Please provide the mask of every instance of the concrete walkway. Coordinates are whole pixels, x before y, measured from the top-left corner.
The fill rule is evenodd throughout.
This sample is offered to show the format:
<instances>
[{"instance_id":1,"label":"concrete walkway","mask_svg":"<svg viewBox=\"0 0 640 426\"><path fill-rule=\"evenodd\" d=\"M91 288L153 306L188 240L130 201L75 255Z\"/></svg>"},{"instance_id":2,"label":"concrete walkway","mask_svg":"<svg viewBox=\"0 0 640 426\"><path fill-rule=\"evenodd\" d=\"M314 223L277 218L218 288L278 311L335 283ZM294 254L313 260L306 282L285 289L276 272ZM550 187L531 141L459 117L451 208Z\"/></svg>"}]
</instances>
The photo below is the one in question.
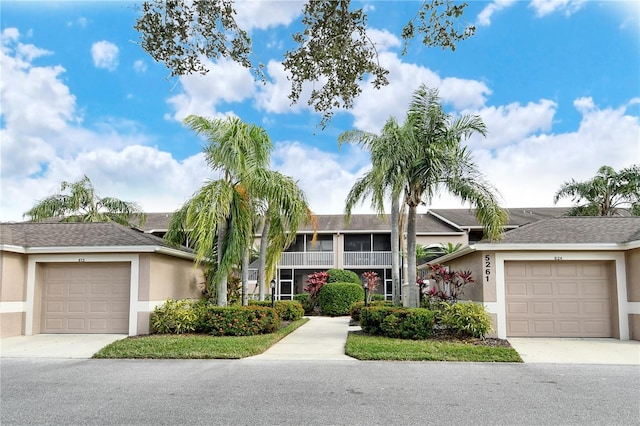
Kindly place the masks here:
<instances>
[{"instance_id":1,"label":"concrete walkway","mask_svg":"<svg viewBox=\"0 0 640 426\"><path fill-rule=\"evenodd\" d=\"M349 330L356 330L360 327L349 327L350 317L328 317L310 316L308 322L284 338L262 354L246 359L273 360L350 360L355 361L355 359L345 355L345 346Z\"/></svg>"}]
</instances>

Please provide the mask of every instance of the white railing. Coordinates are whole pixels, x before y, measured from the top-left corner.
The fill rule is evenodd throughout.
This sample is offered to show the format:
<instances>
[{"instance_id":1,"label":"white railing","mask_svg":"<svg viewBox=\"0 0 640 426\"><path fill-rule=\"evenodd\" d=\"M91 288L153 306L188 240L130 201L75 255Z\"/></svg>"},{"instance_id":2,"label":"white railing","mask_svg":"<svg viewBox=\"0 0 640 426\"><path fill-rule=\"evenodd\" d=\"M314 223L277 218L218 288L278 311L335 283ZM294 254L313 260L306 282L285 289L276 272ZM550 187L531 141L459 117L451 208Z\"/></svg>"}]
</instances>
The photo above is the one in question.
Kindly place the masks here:
<instances>
[{"instance_id":1,"label":"white railing","mask_svg":"<svg viewBox=\"0 0 640 426\"><path fill-rule=\"evenodd\" d=\"M371 266L386 267L390 267L392 258L391 256L391 252L345 252L343 260L344 267L366 267Z\"/></svg>"},{"instance_id":2,"label":"white railing","mask_svg":"<svg viewBox=\"0 0 640 426\"><path fill-rule=\"evenodd\" d=\"M334 256L333 252L283 252L278 266L317 266L332 267L334 263Z\"/></svg>"}]
</instances>

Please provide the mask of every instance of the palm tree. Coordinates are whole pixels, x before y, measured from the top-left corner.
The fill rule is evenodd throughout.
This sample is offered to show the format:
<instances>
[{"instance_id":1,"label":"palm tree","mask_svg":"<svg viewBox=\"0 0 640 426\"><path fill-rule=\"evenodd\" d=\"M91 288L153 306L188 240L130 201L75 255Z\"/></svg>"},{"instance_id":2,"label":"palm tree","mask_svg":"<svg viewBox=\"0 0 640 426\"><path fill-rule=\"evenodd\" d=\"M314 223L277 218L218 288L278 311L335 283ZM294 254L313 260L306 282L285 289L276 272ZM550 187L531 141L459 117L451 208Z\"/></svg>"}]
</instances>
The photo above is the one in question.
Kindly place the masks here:
<instances>
[{"instance_id":1,"label":"palm tree","mask_svg":"<svg viewBox=\"0 0 640 426\"><path fill-rule=\"evenodd\" d=\"M342 133L338 139L339 143L356 143L367 148L371 152L372 169L357 181L351 189L346 199L345 213L347 222L349 221L353 208L365 199L371 196L372 206L381 216L385 211L384 201L388 196L391 200L391 235L393 304L397 306L401 304L400 295L400 248L401 228L400 199L402 191L401 181L399 177L401 172L401 164L398 160L396 147L401 137L401 130L394 118L389 118L379 135L362 131L353 130Z\"/></svg>"},{"instance_id":2,"label":"palm tree","mask_svg":"<svg viewBox=\"0 0 640 426\"><path fill-rule=\"evenodd\" d=\"M626 211L635 216L640 216L640 165L633 165L618 172L609 166L602 166L592 179L582 182L572 180L563 184L554 196L554 205L562 198L570 197L577 204L565 214L572 216L617 216Z\"/></svg>"},{"instance_id":3,"label":"palm tree","mask_svg":"<svg viewBox=\"0 0 640 426\"><path fill-rule=\"evenodd\" d=\"M143 225L147 217L136 203L123 201L112 197L99 198L96 194L94 188L89 178L85 175L82 179L76 182L63 181L60 188L61 193L53 195L37 202L35 206L22 215L33 221L42 221L46 219L59 218L61 222L108 222L112 221L126 226Z\"/></svg>"},{"instance_id":4,"label":"palm tree","mask_svg":"<svg viewBox=\"0 0 640 426\"><path fill-rule=\"evenodd\" d=\"M408 207L407 230L407 281L410 285L416 282L416 221L417 207L422 204L429 205L433 197L438 191L443 189L475 207L477 220L483 225L486 239L495 240L501 237L508 214L498 204L494 188L483 178L466 147L461 147L461 142L476 133L486 136L486 128L480 117L465 115L455 118L443 111L437 90L429 89L422 85L414 93L404 126L402 143L398 147L403 165L402 175L405 201ZM403 302L408 306L418 306L418 296L411 285L411 290Z\"/></svg>"},{"instance_id":5,"label":"palm tree","mask_svg":"<svg viewBox=\"0 0 640 426\"><path fill-rule=\"evenodd\" d=\"M262 237L275 239L270 251L266 250L265 265L276 264L270 258L277 259L286 245L294 238L300 223L307 219L310 212L303 194L292 179L267 169L272 145L268 136L262 128L235 118L211 120L193 115L185 118L185 124L197 133L205 136L209 144L204 150L208 165L222 175L219 179L207 181L177 213L169 228L166 238L175 242L183 241L185 232L193 244L197 263L217 259L212 281L216 287L217 304L224 307L227 303L227 276L240 265L244 265L242 270L247 270L247 257L252 246L255 233L255 215L261 209L271 212L271 220L281 221L287 228L286 235L279 240L274 236L279 228ZM247 277L244 273L243 288L245 296Z\"/></svg>"}]
</instances>

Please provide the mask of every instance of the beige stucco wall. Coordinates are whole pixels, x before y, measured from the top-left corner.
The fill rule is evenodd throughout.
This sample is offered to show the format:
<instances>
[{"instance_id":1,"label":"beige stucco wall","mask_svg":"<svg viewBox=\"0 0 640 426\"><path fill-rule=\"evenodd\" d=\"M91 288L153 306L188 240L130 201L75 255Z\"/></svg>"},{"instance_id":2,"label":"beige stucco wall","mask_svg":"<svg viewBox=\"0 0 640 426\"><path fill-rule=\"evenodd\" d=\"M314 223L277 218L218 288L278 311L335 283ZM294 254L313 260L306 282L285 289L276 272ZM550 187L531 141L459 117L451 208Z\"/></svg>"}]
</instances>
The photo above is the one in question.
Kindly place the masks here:
<instances>
[{"instance_id":1,"label":"beige stucco wall","mask_svg":"<svg viewBox=\"0 0 640 426\"><path fill-rule=\"evenodd\" d=\"M168 299L198 298L202 296L202 292L197 287L205 281L202 272L199 268L195 268L193 261L186 259L172 257L160 254L145 254L140 256L139 285L139 301L160 301Z\"/></svg>"},{"instance_id":2,"label":"beige stucco wall","mask_svg":"<svg viewBox=\"0 0 640 426\"><path fill-rule=\"evenodd\" d=\"M10 302L19 301L26 301L26 287L27 265L27 256L23 254L3 251L0 254L0 301Z\"/></svg>"},{"instance_id":3,"label":"beige stucco wall","mask_svg":"<svg viewBox=\"0 0 640 426\"><path fill-rule=\"evenodd\" d=\"M493 281L488 283L485 280L483 259L485 252L473 252L473 253L445 263L452 271L471 271L472 275L476 282L466 286L464 290L464 295L460 298L463 300L471 300L479 302L490 301L495 301L495 274L491 274L490 277ZM491 291L487 292L484 287L491 287ZM489 297L489 301L486 296L493 296L493 298Z\"/></svg>"},{"instance_id":4,"label":"beige stucco wall","mask_svg":"<svg viewBox=\"0 0 640 426\"><path fill-rule=\"evenodd\" d=\"M13 312L11 313L4 313L0 314L0 337L7 337L23 335L24 334L25 320L25 312Z\"/></svg>"},{"instance_id":5,"label":"beige stucco wall","mask_svg":"<svg viewBox=\"0 0 640 426\"><path fill-rule=\"evenodd\" d=\"M640 302L640 248L637 249L626 251L626 264L627 286L627 296L629 302Z\"/></svg>"}]
</instances>

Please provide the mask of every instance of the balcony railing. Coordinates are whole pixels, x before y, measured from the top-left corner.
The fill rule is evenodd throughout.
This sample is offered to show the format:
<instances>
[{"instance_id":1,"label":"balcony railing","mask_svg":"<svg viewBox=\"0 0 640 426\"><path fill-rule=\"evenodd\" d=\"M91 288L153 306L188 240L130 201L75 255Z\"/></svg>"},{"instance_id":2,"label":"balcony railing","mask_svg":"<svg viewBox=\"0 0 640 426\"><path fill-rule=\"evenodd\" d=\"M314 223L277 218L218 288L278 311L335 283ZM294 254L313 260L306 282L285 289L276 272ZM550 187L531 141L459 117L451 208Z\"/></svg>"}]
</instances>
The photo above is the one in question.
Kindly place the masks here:
<instances>
[{"instance_id":1,"label":"balcony railing","mask_svg":"<svg viewBox=\"0 0 640 426\"><path fill-rule=\"evenodd\" d=\"M333 267L334 265L334 252L283 252L280 261L278 265L288 267L300 266Z\"/></svg>"},{"instance_id":2,"label":"balcony railing","mask_svg":"<svg viewBox=\"0 0 640 426\"><path fill-rule=\"evenodd\" d=\"M344 267L375 267L390 267L392 258L391 256L391 252L345 252L343 260Z\"/></svg>"}]
</instances>

